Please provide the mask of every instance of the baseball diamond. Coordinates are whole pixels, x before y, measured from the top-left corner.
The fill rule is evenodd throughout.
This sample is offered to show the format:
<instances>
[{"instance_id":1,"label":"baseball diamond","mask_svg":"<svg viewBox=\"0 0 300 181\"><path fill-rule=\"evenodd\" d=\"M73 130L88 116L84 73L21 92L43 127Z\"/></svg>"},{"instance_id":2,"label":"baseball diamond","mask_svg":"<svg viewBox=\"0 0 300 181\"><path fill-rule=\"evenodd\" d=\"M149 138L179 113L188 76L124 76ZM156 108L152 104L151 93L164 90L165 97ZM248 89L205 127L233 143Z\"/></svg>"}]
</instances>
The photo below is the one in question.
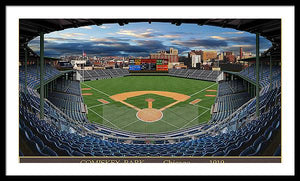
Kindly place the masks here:
<instances>
[{"instance_id":1,"label":"baseball diamond","mask_svg":"<svg viewBox=\"0 0 300 181\"><path fill-rule=\"evenodd\" d=\"M89 121L113 128L132 132L143 133L161 133L186 128L208 122L211 118L210 109L215 100L215 97L205 97L207 89L217 90L217 84L213 82L204 81L163 76L131 76L111 79L98 80L81 83L81 89L85 104L87 104L89 111L87 116ZM99 104L98 99L108 100L109 104ZM195 99L202 100L194 104L188 104ZM86 96L86 93L92 93L93 95ZM216 94L216 92L210 92L210 94Z\"/></svg>"}]
</instances>

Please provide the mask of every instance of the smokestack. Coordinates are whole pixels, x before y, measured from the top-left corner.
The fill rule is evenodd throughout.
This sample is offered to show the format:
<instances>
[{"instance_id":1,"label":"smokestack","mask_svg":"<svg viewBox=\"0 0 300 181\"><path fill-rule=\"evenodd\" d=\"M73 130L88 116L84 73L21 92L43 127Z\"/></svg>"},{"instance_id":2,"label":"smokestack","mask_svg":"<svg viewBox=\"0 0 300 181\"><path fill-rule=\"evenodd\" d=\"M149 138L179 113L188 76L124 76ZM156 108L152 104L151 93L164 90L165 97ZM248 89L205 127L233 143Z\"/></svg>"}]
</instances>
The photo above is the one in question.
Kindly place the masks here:
<instances>
[{"instance_id":1,"label":"smokestack","mask_svg":"<svg viewBox=\"0 0 300 181\"><path fill-rule=\"evenodd\" d=\"M243 54L242 47L240 47L240 61L242 58Z\"/></svg>"}]
</instances>

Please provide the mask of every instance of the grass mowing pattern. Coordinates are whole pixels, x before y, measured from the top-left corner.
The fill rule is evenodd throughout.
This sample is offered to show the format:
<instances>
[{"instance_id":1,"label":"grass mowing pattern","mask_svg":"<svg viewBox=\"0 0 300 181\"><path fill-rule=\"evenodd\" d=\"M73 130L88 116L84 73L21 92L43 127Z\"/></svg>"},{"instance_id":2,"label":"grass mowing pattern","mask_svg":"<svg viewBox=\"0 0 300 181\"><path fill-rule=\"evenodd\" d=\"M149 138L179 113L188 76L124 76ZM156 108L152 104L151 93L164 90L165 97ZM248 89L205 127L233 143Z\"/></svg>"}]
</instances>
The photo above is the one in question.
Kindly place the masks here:
<instances>
[{"instance_id":1,"label":"grass mowing pattern","mask_svg":"<svg viewBox=\"0 0 300 181\"><path fill-rule=\"evenodd\" d=\"M93 88L90 90L82 90L82 93L92 93L92 95L83 96L84 102L88 107L88 114L87 116L89 120L112 128L134 132L145 133L160 133L190 127L202 123L208 122L210 119L210 106L214 103L215 97L207 97L204 95L216 95L216 92L206 92L205 89L213 89L217 90L217 83L190 79L165 76L130 76L117 78L92 81L81 83L81 88ZM164 115L162 119L156 122L150 123L143 122L137 119L136 115L137 111L124 105L122 103L113 101L109 96L125 92L138 91L147 91L145 90L158 91L164 91L175 92L191 96L191 98L163 111ZM138 96L129 98L125 101L134 105L142 109L147 107L146 98L152 98L156 100L153 103L153 108L160 108L175 101L176 100L170 98L152 94L148 94L146 95ZM201 99L201 101L194 105L188 103L196 99ZM109 104L104 104L96 100L98 99L103 99L110 102Z\"/></svg>"}]
</instances>

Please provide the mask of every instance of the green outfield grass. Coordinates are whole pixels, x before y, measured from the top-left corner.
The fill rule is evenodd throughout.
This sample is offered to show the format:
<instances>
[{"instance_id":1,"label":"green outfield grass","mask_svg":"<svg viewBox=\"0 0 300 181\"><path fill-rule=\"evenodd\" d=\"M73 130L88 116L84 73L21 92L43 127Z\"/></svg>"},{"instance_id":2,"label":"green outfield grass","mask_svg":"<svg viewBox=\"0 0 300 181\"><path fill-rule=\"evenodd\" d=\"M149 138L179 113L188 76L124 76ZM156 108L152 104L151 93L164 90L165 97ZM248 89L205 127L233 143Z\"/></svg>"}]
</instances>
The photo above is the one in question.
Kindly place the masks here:
<instances>
[{"instance_id":1,"label":"green outfield grass","mask_svg":"<svg viewBox=\"0 0 300 181\"><path fill-rule=\"evenodd\" d=\"M166 76L127 76L129 77L124 77L100 80L93 81L89 81L81 83L81 88L92 88L89 90L82 90L82 93L91 93L94 95L83 95L84 101L88 108L88 114L87 116L89 121L105 125L112 128L134 132L145 133L157 133L166 132L189 127L208 122L210 119L210 109L215 100L215 97L208 97L204 95L216 95L217 92L208 92L205 90L217 90L218 86L215 82L204 81ZM137 111L134 109L111 99L109 97L116 94L135 91L164 91L180 93L190 96L190 99L163 110L163 118L156 122L144 122L139 120L136 116ZM152 104L153 108L159 109L167 105L176 101L175 99L154 94L147 94L129 98L125 102L129 103L141 109L147 108L148 104L145 99L151 98L155 100ZM201 99L201 101L194 105L188 103L196 99ZM98 99L103 99L109 102L108 104L104 104L96 100Z\"/></svg>"}]
</instances>

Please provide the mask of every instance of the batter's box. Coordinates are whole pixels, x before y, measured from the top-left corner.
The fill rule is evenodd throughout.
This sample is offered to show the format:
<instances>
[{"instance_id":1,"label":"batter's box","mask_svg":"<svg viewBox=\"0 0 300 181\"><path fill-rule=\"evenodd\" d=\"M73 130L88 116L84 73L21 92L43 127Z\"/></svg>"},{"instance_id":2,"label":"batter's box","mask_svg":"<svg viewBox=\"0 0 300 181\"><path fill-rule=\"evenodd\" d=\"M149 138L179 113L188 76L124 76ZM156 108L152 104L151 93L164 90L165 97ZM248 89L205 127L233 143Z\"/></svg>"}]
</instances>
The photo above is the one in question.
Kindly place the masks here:
<instances>
[{"instance_id":1,"label":"batter's box","mask_svg":"<svg viewBox=\"0 0 300 181\"><path fill-rule=\"evenodd\" d=\"M106 104L111 103L103 99L97 99L97 101L102 102L100 103Z\"/></svg>"}]
</instances>

